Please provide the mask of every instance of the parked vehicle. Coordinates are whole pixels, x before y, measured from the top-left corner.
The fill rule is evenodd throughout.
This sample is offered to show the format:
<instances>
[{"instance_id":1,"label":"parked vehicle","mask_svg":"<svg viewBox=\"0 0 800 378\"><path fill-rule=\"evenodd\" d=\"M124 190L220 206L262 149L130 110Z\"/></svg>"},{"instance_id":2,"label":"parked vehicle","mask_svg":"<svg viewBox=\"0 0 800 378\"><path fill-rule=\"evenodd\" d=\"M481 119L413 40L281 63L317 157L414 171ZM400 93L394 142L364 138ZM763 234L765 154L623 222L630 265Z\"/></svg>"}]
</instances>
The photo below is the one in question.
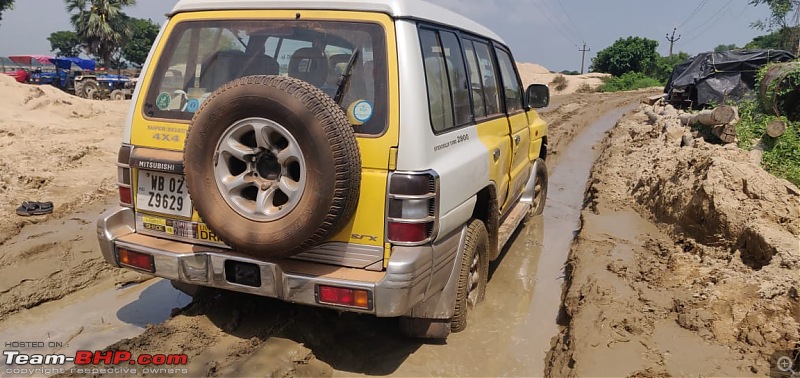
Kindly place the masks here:
<instances>
[{"instance_id":1,"label":"parked vehicle","mask_svg":"<svg viewBox=\"0 0 800 378\"><path fill-rule=\"evenodd\" d=\"M547 188L547 126L534 109L549 104L547 85L533 85L524 90L510 50L497 34L462 16L421 0L314 0L290 3L276 0L180 0L153 46L127 120L117 163L120 205L98 218L98 237L104 259L110 264L169 279L178 288L188 292L207 287L250 293L298 303L401 319L404 332L412 336L443 338L466 327L468 311L484 299L490 266L522 221L543 212Z\"/></svg>"}]
</instances>

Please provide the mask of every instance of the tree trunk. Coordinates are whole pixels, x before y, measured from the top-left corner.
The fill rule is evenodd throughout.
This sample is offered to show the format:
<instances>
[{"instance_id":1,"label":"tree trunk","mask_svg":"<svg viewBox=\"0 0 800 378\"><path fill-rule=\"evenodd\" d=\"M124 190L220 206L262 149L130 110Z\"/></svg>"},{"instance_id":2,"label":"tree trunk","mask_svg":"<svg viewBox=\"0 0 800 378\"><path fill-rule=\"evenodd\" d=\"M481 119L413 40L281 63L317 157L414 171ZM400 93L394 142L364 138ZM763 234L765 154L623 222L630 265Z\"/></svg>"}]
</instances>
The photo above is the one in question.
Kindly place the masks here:
<instances>
[{"instance_id":1,"label":"tree trunk","mask_svg":"<svg viewBox=\"0 0 800 378\"><path fill-rule=\"evenodd\" d=\"M718 137L722 142L727 143L731 143L735 141L737 135L735 126L730 124L726 124L722 125L713 126L711 129L711 133Z\"/></svg>"},{"instance_id":2,"label":"tree trunk","mask_svg":"<svg viewBox=\"0 0 800 378\"><path fill-rule=\"evenodd\" d=\"M686 125L691 125L699 123L708 126L712 126L724 124L734 124L739 118L736 109L730 106L724 105L720 105L714 109L704 110L698 113L694 114L685 113L680 116L682 122Z\"/></svg>"},{"instance_id":3,"label":"tree trunk","mask_svg":"<svg viewBox=\"0 0 800 378\"><path fill-rule=\"evenodd\" d=\"M769 123L766 127L766 134L773 138L776 138L781 136L785 133L786 129L786 124L783 120L777 119Z\"/></svg>"}]
</instances>

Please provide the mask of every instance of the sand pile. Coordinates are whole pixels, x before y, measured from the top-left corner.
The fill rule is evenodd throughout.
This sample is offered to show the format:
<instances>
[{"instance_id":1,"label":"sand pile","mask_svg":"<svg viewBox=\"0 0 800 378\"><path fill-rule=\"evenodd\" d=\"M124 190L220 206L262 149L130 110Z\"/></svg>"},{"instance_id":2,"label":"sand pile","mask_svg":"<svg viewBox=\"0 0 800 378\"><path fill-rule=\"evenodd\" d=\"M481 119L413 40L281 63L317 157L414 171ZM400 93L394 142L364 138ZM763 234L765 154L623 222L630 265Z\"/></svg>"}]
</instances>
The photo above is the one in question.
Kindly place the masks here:
<instances>
[{"instance_id":1,"label":"sand pile","mask_svg":"<svg viewBox=\"0 0 800 378\"><path fill-rule=\"evenodd\" d=\"M92 101L70 95L50 86L35 86L18 83L8 76L0 74L0 244L19 230L28 221L38 221L47 217L23 218L16 215L15 210L23 201L54 201L56 214L61 214L107 193L114 189L116 173L115 162L125 115L129 106L129 101Z\"/></svg>"},{"instance_id":2,"label":"sand pile","mask_svg":"<svg viewBox=\"0 0 800 378\"><path fill-rule=\"evenodd\" d=\"M550 86L551 95L556 95L569 94L580 91L585 91L589 92L593 91L603 83L602 78L609 76L608 74L596 73L589 73L581 75L563 75L559 73L552 73L546 68L540 65L532 63L519 63L518 61L517 65L524 87L534 83L541 84L546 84ZM553 80L560 76L564 78L566 86L562 89L557 89Z\"/></svg>"},{"instance_id":3,"label":"sand pile","mask_svg":"<svg viewBox=\"0 0 800 378\"><path fill-rule=\"evenodd\" d=\"M603 144L604 151L594 166L583 217L583 229L570 257L570 278L564 300L569 323L552 354L552 374L631 376L743 376L768 374L772 353L794 349L800 334L800 296L800 190L787 181L772 176L751 161L749 154L731 145L719 146L694 137L678 123L663 118L651 123L640 111L621 120Z\"/></svg>"}]
</instances>

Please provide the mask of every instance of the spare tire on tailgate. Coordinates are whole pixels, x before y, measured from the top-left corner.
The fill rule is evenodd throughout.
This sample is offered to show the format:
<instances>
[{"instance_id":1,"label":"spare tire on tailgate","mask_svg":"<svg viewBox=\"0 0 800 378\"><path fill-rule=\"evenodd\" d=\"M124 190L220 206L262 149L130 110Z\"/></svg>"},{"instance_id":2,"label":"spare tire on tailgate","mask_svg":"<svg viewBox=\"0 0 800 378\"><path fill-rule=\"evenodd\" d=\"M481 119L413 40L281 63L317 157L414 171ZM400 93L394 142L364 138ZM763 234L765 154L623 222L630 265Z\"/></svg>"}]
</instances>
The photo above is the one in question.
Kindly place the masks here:
<instances>
[{"instance_id":1,"label":"spare tire on tailgate","mask_svg":"<svg viewBox=\"0 0 800 378\"><path fill-rule=\"evenodd\" d=\"M184 162L187 185L192 202L200 217L219 238L238 251L259 257L280 257L295 254L320 243L346 224L354 211L358 200L361 174L361 160L353 130L342 110L329 96L307 82L283 76L249 76L232 81L219 88L207 99L192 118L185 144Z\"/></svg>"}]
</instances>

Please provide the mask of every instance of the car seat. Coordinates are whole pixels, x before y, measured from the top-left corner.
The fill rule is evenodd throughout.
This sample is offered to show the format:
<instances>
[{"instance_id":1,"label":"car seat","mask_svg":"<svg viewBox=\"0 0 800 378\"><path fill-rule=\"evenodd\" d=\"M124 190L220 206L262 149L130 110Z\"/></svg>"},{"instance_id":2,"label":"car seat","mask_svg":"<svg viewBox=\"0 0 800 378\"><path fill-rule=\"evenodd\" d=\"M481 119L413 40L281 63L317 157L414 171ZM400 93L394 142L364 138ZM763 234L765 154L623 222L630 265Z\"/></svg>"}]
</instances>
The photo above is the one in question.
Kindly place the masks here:
<instances>
[{"instance_id":1,"label":"car seat","mask_svg":"<svg viewBox=\"0 0 800 378\"><path fill-rule=\"evenodd\" d=\"M321 49L310 47L297 49L290 59L288 67L288 75L308 82L317 87L320 87L325 84L328 74L328 60Z\"/></svg>"}]
</instances>

